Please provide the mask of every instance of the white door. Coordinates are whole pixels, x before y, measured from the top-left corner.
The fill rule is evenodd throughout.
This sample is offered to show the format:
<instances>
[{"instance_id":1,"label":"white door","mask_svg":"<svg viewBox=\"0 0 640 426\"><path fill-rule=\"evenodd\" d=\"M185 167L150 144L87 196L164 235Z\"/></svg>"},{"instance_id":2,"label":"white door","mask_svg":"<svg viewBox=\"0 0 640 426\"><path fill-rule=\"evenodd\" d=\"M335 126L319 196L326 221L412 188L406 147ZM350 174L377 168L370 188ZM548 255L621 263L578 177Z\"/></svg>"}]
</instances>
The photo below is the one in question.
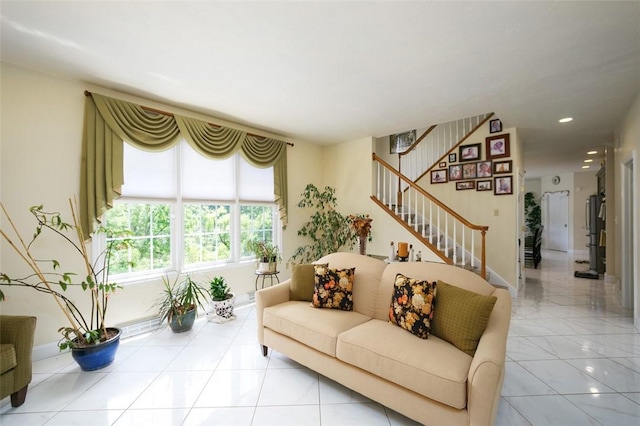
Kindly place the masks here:
<instances>
[{"instance_id":1,"label":"white door","mask_svg":"<svg viewBox=\"0 0 640 426\"><path fill-rule=\"evenodd\" d=\"M543 243L547 249L566 252L568 251L568 193L564 191L545 194L545 203L544 230Z\"/></svg>"}]
</instances>

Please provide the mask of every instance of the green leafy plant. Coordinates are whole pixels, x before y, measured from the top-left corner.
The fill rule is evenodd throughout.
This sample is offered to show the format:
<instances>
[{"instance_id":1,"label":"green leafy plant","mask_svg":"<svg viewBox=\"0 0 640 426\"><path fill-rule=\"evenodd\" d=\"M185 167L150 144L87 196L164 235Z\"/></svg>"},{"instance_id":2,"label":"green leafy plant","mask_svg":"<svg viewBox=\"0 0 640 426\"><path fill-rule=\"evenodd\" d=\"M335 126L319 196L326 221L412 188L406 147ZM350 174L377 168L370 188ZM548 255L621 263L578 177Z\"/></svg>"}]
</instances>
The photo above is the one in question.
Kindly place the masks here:
<instances>
[{"instance_id":1,"label":"green leafy plant","mask_svg":"<svg viewBox=\"0 0 640 426\"><path fill-rule=\"evenodd\" d=\"M309 263L327 254L335 252L346 244L355 242L356 236L349 218L336 211L337 201L334 188L326 186L322 192L313 184L308 184L305 188L297 205L300 208L307 208L313 210L309 220L298 231L298 235L310 238L312 243L298 247L289 260L293 262Z\"/></svg>"},{"instance_id":2,"label":"green leafy plant","mask_svg":"<svg viewBox=\"0 0 640 426\"><path fill-rule=\"evenodd\" d=\"M209 293L213 301L221 301L225 300L230 297L230 288L227 286L225 278L221 276L216 276L210 280L210 284Z\"/></svg>"},{"instance_id":3,"label":"green leafy plant","mask_svg":"<svg viewBox=\"0 0 640 426\"><path fill-rule=\"evenodd\" d=\"M158 314L163 322L166 319L169 323L175 318L178 324L182 324L182 320L186 314L199 306L204 310L204 303L206 300L207 289L201 284L195 281L188 275L180 282L180 275L177 275L172 283L167 276L162 277L163 285L162 294L153 305L158 308Z\"/></svg>"},{"instance_id":4,"label":"green leafy plant","mask_svg":"<svg viewBox=\"0 0 640 426\"><path fill-rule=\"evenodd\" d=\"M247 242L247 249L254 254L258 261L264 262L279 261L281 260L281 255L278 246L273 244L271 241L263 241L256 239L252 239Z\"/></svg>"},{"instance_id":5,"label":"green leafy plant","mask_svg":"<svg viewBox=\"0 0 640 426\"><path fill-rule=\"evenodd\" d=\"M11 276L4 272L0 272L0 286L15 286L33 289L38 292L50 295L66 317L68 325L59 329L62 337L58 344L60 350L84 347L104 341L111 337L106 325L107 309L110 296L121 287L115 283L108 282L111 252L116 249L116 242L109 244L93 263L85 244L85 239L79 221L77 203L69 199L70 212L72 217L71 223L64 221L60 212L47 212L42 205L34 206L29 209L36 222L35 231L31 239L25 238L18 230L4 206L0 204L8 226L0 229L2 237L29 269L27 275L19 277ZM55 259L38 257L41 238L57 238L70 245L71 251L78 254L83 265L84 272L63 271L59 261ZM71 288L79 288L87 293L90 300L89 307L85 312L79 308L79 304L64 293ZM126 238L117 242L118 247L131 243ZM4 300L5 295L0 289L0 300ZM103 228L97 232L104 232Z\"/></svg>"},{"instance_id":6,"label":"green leafy plant","mask_svg":"<svg viewBox=\"0 0 640 426\"><path fill-rule=\"evenodd\" d=\"M533 192L526 192L525 195L525 220L527 228L529 234L533 234L542 224L541 213L541 208Z\"/></svg>"}]
</instances>

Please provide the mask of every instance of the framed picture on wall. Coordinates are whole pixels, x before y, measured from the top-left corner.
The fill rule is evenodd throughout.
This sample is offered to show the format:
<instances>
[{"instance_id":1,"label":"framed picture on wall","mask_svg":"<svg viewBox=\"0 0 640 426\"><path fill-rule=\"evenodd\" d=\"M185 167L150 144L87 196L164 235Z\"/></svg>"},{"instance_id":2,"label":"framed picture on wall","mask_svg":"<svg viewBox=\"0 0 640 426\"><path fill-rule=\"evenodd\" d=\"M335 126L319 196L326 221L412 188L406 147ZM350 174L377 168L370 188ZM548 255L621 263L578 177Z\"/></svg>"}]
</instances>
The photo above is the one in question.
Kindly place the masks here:
<instances>
[{"instance_id":1,"label":"framed picture on wall","mask_svg":"<svg viewBox=\"0 0 640 426\"><path fill-rule=\"evenodd\" d=\"M464 181L460 182L456 182L456 190L470 190L475 188L475 181Z\"/></svg>"},{"instance_id":2,"label":"framed picture on wall","mask_svg":"<svg viewBox=\"0 0 640 426\"><path fill-rule=\"evenodd\" d=\"M507 174L512 172L512 160L507 160L509 161L495 161L494 164L494 174Z\"/></svg>"},{"instance_id":3,"label":"framed picture on wall","mask_svg":"<svg viewBox=\"0 0 640 426\"><path fill-rule=\"evenodd\" d=\"M475 163L471 163L467 164L463 164L462 167L463 165L462 173L463 179L475 179L477 176L476 171L477 173L477 168Z\"/></svg>"},{"instance_id":4,"label":"framed picture on wall","mask_svg":"<svg viewBox=\"0 0 640 426\"><path fill-rule=\"evenodd\" d=\"M474 144L464 145L459 147L459 162L469 161L480 160L480 149L481 143L476 143L478 144Z\"/></svg>"},{"instance_id":5,"label":"framed picture on wall","mask_svg":"<svg viewBox=\"0 0 640 426\"><path fill-rule=\"evenodd\" d=\"M449 163L455 163L457 161L456 154L457 153L450 153L448 159Z\"/></svg>"},{"instance_id":6,"label":"framed picture on wall","mask_svg":"<svg viewBox=\"0 0 640 426\"><path fill-rule=\"evenodd\" d=\"M449 180L452 181L462 180L462 165L458 164L456 165L450 165L449 168Z\"/></svg>"},{"instance_id":7,"label":"framed picture on wall","mask_svg":"<svg viewBox=\"0 0 640 426\"><path fill-rule=\"evenodd\" d=\"M399 154L404 152L415 142L416 138L416 130L412 130L407 132L390 135L390 154Z\"/></svg>"},{"instance_id":8,"label":"framed picture on wall","mask_svg":"<svg viewBox=\"0 0 640 426\"><path fill-rule=\"evenodd\" d=\"M498 133L502 131L502 124L500 120L498 119L492 119L494 120L490 120L490 133Z\"/></svg>"},{"instance_id":9,"label":"framed picture on wall","mask_svg":"<svg viewBox=\"0 0 640 426\"><path fill-rule=\"evenodd\" d=\"M491 191L492 189L492 181L490 180L479 180L478 182L477 180L477 185L476 190L479 191Z\"/></svg>"},{"instance_id":10,"label":"framed picture on wall","mask_svg":"<svg viewBox=\"0 0 640 426\"><path fill-rule=\"evenodd\" d=\"M513 193L512 182L512 175L508 176L504 176L494 177L494 195L505 195Z\"/></svg>"},{"instance_id":11,"label":"framed picture on wall","mask_svg":"<svg viewBox=\"0 0 640 426\"><path fill-rule=\"evenodd\" d=\"M489 161L489 159L501 158L510 156L510 141L509 134L501 134L503 135L491 136L486 138L486 157Z\"/></svg>"},{"instance_id":12,"label":"framed picture on wall","mask_svg":"<svg viewBox=\"0 0 640 426\"><path fill-rule=\"evenodd\" d=\"M447 175L447 170L445 169L441 169L439 170L432 170L431 173L431 181L430 179L431 184L444 183L448 182Z\"/></svg>"},{"instance_id":13,"label":"framed picture on wall","mask_svg":"<svg viewBox=\"0 0 640 426\"><path fill-rule=\"evenodd\" d=\"M477 163L476 162L477 169L477 173L476 173L478 178L482 178L491 177L492 175L492 162L490 161L482 161Z\"/></svg>"}]
</instances>

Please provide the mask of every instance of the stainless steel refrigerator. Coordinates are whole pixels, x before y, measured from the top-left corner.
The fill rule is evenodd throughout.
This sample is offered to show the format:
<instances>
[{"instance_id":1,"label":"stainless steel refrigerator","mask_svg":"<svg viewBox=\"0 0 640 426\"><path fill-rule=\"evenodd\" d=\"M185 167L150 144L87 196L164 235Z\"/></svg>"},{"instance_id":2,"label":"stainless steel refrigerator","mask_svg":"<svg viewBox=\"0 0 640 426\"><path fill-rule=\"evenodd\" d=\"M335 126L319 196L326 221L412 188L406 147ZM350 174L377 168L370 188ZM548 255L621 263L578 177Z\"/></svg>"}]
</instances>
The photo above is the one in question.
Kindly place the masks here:
<instances>
[{"instance_id":1,"label":"stainless steel refrigerator","mask_svg":"<svg viewBox=\"0 0 640 426\"><path fill-rule=\"evenodd\" d=\"M605 223L603 195L591 195L586 202L586 225L588 240L590 270L602 275L605 271Z\"/></svg>"}]
</instances>

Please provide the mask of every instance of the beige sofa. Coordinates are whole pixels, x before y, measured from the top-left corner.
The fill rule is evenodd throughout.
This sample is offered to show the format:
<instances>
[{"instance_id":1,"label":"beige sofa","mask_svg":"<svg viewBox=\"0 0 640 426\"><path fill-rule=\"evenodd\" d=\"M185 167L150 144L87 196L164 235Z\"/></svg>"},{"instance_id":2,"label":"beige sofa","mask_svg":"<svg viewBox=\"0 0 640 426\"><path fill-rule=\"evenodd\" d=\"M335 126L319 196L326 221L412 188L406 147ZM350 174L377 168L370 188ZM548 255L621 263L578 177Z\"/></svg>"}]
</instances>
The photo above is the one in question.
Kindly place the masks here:
<instances>
[{"instance_id":1,"label":"beige sofa","mask_svg":"<svg viewBox=\"0 0 640 426\"><path fill-rule=\"evenodd\" d=\"M506 346L511 310L511 299L508 290L497 289L473 273L453 266L427 262L387 263L370 257L341 252L328 255L315 263L328 263L329 268L355 268L353 287L353 311L312 307L309 302L289 300L291 280L256 292L258 335L265 357L269 347L327 377L423 424L432 425L493 425L504 379ZM439 280L484 296L495 296L496 300L473 357L449 343L433 335L422 339L390 322L389 311L397 273L414 278L431 281ZM438 296L436 294L434 314L438 315Z\"/></svg>"}]
</instances>

